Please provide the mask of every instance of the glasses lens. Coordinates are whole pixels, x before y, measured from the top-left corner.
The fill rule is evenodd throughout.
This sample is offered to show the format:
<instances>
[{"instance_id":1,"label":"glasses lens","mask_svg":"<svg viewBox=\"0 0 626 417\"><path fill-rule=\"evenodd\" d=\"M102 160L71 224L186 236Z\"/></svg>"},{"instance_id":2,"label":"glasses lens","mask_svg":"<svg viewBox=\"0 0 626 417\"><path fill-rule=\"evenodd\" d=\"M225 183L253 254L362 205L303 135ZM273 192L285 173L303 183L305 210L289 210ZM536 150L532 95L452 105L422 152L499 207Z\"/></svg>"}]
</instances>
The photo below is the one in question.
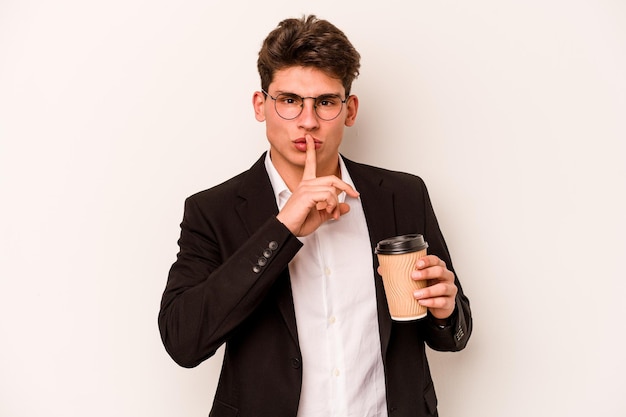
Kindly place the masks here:
<instances>
[{"instance_id":1,"label":"glasses lens","mask_svg":"<svg viewBox=\"0 0 626 417\"><path fill-rule=\"evenodd\" d=\"M340 97L335 95L326 95L318 97L315 101L315 106L316 112L319 117L324 120L331 120L336 118L340 114L342 107L343 103Z\"/></svg>"},{"instance_id":2,"label":"glasses lens","mask_svg":"<svg viewBox=\"0 0 626 417\"><path fill-rule=\"evenodd\" d=\"M303 106L302 98L296 95L292 94L280 94L276 97L275 104L276 110L279 115L280 116L285 119L292 119L297 117L301 113Z\"/></svg>"}]
</instances>

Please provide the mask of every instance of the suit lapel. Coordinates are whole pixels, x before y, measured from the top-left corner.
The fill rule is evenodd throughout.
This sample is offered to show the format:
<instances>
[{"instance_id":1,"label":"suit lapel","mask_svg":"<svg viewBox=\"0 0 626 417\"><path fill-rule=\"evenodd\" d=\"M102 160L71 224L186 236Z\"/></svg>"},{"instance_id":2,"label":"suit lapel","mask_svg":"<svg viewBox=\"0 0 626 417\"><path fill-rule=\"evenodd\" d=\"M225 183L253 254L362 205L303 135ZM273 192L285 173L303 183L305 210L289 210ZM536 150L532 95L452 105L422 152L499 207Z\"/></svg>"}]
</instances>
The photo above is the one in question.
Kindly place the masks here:
<instances>
[{"instance_id":1,"label":"suit lapel","mask_svg":"<svg viewBox=\"0 0 626 417\"><path fill-rule=\"evenodd\" d=\"M246 172L239 191L239 200L234 208L237 212L249 235L251 235L257 230L272 216L278 213L273 190L264 164L265 152L258 161Z\"/></svg>"},{"instance_id":2,"label":"suit lapel","mask_svg":"<svg viewBox=\"0 0 626 417\"><path fill-rule=\"evenodd\" d=\"M239 200L235 207L236 212L245 226L249 236L261 227L271 216L275 216L278 212L274 193L265 166L265 152L261 157L250 169L246 174L239 191ZM288 270L287 268L275 284L275 295L278 307L289 330L296 343L298 342L295 313Z\"/></svg>"},{"instance_id":3,"label":"suit lapel","mask_svg":"<svg viewBox=\"0 0 626 417\"><path fill-rule=\"evenodd\" d=\"M395 216L393 192L384 186L384 180L377 170L351 161L344 158L344 161L357 190L360 194L362 204L368 228L372 251L380 240L393 236L397 233ZM374 255L375 284L378 309L378 318L382 353L384 361L391 334L392 324L381 277L377 272L378 260Z\"/></svg>"}]
</instances>

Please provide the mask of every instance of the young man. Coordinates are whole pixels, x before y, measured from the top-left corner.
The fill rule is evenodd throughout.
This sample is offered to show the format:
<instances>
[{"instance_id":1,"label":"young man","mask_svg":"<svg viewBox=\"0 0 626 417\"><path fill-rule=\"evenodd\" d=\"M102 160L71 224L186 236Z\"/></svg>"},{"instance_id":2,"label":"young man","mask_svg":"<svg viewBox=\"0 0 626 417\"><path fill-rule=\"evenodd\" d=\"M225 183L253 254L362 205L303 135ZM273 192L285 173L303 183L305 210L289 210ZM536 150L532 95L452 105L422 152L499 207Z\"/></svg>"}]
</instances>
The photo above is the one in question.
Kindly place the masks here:
<instances>
[{"instance_id":1,"label":"young man","mask_svg":"<svg viewBox=\"0 0 626 417\"><path fill-rule=\"evenodd\" d=\"M252 96L256 120L265 123L270 149L250 169L217 186L186 199L177 259L171 268L161 307L159 325L165 348L179 365L192 368L211 356L225 343L224 362L211 414L215 417L437 416L437 401L426 358L425 343L437 350L456 351L465 348L472 328L469 304L453 271L451 261L425 187L419 177L355 163L338 154L345 127L355 124L359 103L356 96L350 95L351 83L358 74L360 56L342 32L330 23L313 17L285 20L266 37L257 62L263 88ZM381 239L408 233L421 233L429 245L429 255L417 262L412 279L429 281L430 286L412 295L429 310L427 318L410 322L392 322L373 249Z\"/></svg>"}]
</instances>

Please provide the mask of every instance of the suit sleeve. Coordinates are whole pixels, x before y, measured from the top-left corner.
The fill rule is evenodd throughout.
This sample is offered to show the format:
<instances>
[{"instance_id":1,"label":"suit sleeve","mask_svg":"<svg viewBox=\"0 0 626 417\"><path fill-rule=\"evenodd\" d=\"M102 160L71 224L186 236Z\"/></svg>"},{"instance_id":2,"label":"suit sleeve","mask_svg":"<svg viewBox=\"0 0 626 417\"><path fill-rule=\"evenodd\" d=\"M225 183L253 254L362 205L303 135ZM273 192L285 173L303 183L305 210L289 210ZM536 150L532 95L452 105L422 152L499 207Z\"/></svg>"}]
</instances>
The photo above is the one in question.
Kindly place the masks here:
<instances>
[{"instance_id":1,"label":"suit sleeve","mask_svg":"<svg viewBox=\"0 0 626 417\"><path fill-rule=\"evenodd\" d=\"M194 199L190 198L186 201L179 242L180 249L175 262L170 269L168 280L162 299L158 322L162 340L169 355L182 367L193 367L212 356L245 319L249 317L260 304L303 244L281 223L275 217L271 217L249 237L241 232L238 239L223 237L230 228L226 225L215 225ZM225 250L224 246L233 247L232 252Z\"/></svg>"},{"instance_id":2,"label":"suit sleeve","mask_svg":"<svg viewBox=\"0 0 626 417\"><path fill-rule=\"evenodd\" d=\"M426 186L422 183L425 220L424 233L429 245L429 253L435 254L443 260L451 271L455 273L455 281L458 291L456 298L456 306L454 311L447 324L443 327L439 326L429 319L426 328L426 342L432 349L442 351L457 351L461 350L466 346L472 331L472 318L469 300L464 293L458 277L455 272L449 252L435 214Z\"/></svg>"}]
</instances>

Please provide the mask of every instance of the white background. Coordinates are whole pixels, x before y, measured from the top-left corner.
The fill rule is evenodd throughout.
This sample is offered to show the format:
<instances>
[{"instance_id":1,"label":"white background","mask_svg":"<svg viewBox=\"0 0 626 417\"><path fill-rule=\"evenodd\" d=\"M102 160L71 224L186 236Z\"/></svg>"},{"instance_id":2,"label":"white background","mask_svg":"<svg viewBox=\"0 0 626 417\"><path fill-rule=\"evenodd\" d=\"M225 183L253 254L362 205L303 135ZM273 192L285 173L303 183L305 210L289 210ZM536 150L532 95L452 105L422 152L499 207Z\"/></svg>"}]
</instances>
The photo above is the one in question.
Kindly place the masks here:
<instances>
[{"instance_id":1,"label":"white background","mask_svg":"<svg viewBox=\"0 0 626 417\"><path fill-rule=\"evenodd\" d=\"M9 417L56 416L207 416L221 362L219 355L192 370L180 368L165 354L157 329L157 313L169 266L174 262L184 197L218 183L249 167L267 147L263 125L254 120L250 97L259 85L255 59L263 37L282 19L312 12L342 27L362 55L362 74L352 88L362 101L357 125L347 130L342 152L352 159L418 174L425 179L464 288L472 303L476 327L467 349L457 354L429 352L443 417L625 416L624 293L626 154L626 5L622 0L580 0L363 2L338 0L241 2L117 0L103 2L76 0L0 0L0 415Z\"/></svg>"}]
</instances>

